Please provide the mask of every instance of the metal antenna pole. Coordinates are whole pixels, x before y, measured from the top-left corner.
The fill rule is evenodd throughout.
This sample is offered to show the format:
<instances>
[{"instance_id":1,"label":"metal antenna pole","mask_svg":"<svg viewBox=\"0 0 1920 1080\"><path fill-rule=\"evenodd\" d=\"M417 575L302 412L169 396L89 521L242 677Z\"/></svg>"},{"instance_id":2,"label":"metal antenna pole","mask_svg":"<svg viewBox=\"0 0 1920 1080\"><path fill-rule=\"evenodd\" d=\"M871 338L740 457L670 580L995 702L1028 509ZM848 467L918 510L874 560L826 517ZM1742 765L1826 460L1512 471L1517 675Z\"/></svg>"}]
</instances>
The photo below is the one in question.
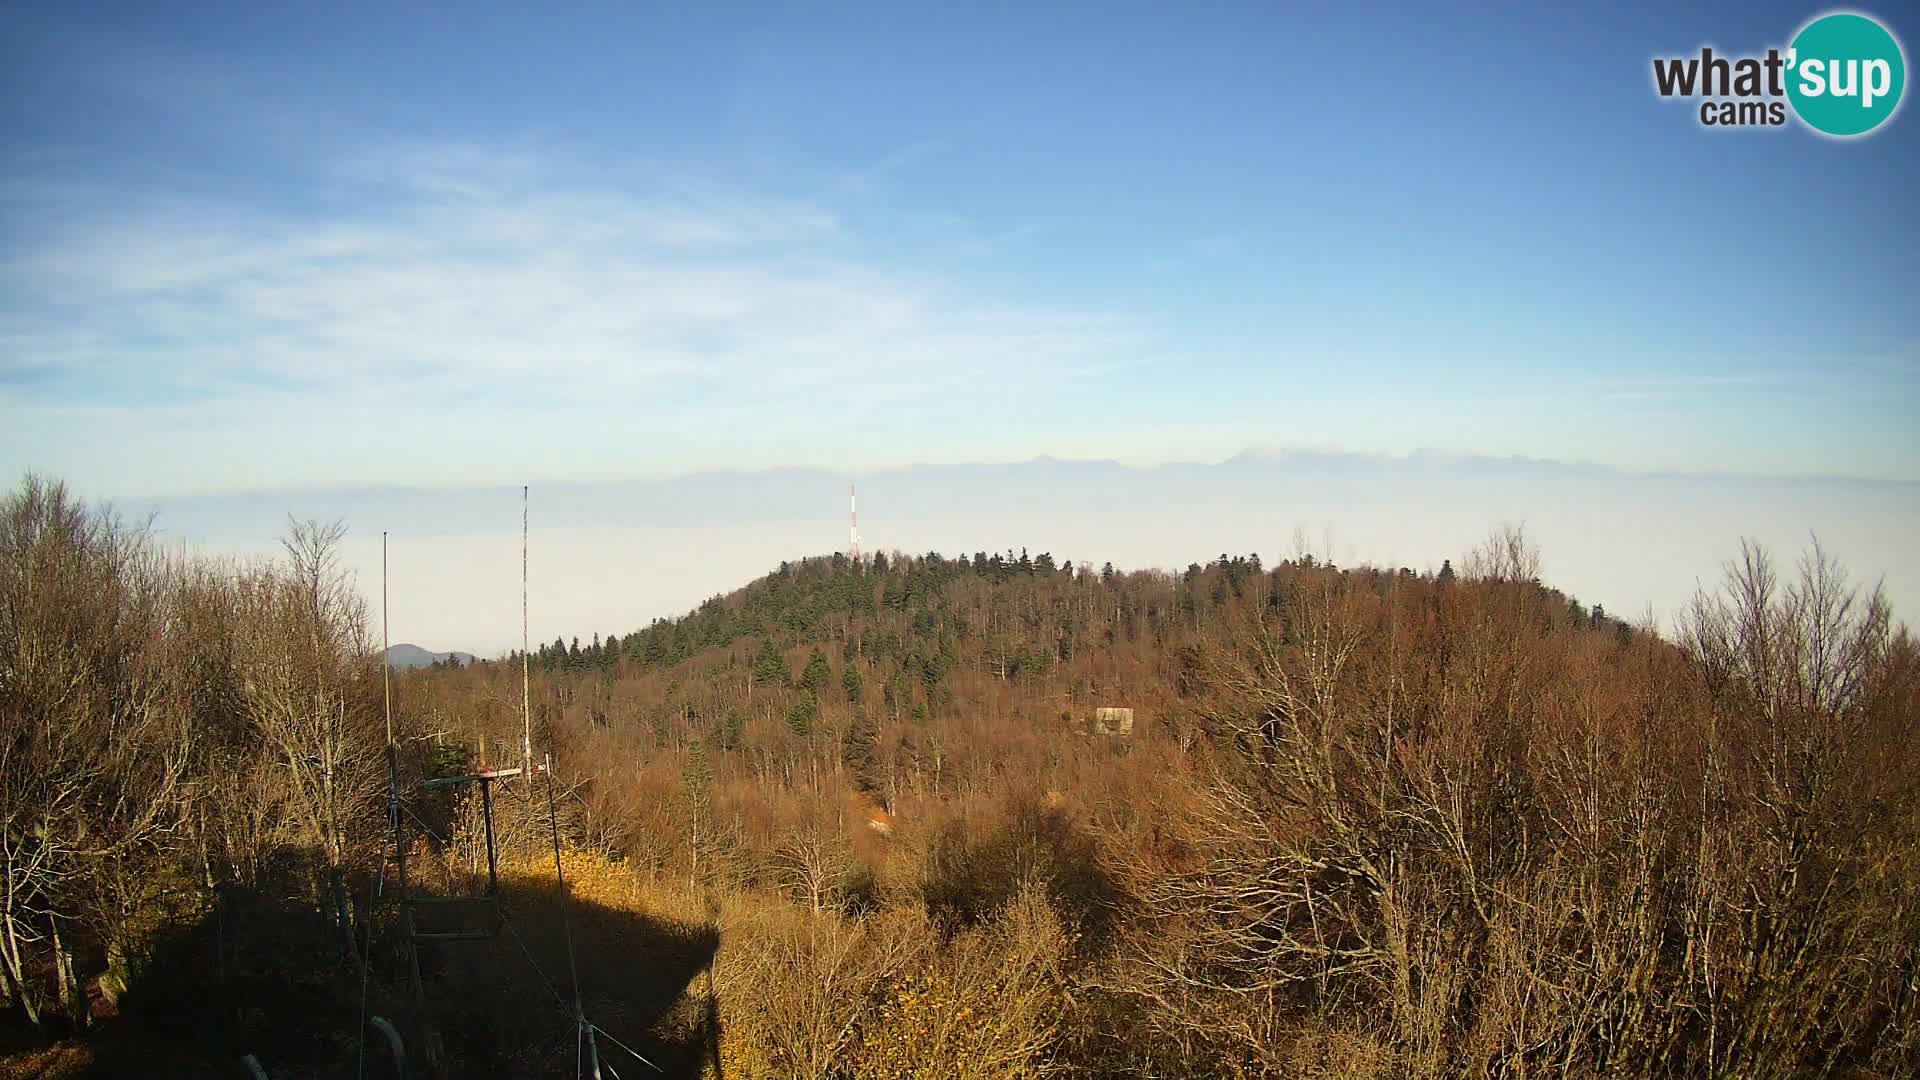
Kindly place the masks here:
<instances>
[{"instance_id":1,"label":"metal antenna pole","mask_svg":"<svg viewBox=\"0 0 1920 1080\"><path fill-rule=\"evenodd\" d=\"M384 703L387 739L386 756L389 788L387 810L397 869L408 976L416 1013L427 1034L427 1054L430 1064L436 1062L435 1037L425 1015L424 987L420 974L409 886L407 855L407 839L402 819L397 752L392 715L391 686L390 625L388 605L388 533L382 532L382 610ZM361 1067L364 1068L364 1025L360 1035L363 1046ZM370 954L372 927L369 922L367 947ZM383 882L385 868L381 872Z\"/></svg>"},{"instance_id":2,"label":"metal antenna pole","mask_svg":"<svg viewBox=\"0 0 1920 1080\"><path fill-rule=\"evenodd\" d=\"M388 609L388 558L387 554L388 534L383 530L382 537L382 618L383 640L383 686L385 701L385 716L387 744L392 747L394 740L391 701L391 679L390 636Z\"/></svg>"},{"instance_id":3,"label":"metal antenna pole","mask_svg":"<svg viewBox=\"0 0 1920 1080\"><path fill-rule=\"evenodd\" d=\"M528 610L528 487L523 484L523 578L522 603L523 642L522 655L523 677L523 717L525 726L523 749L525 769L530 784L533 773L533 764L531 758L531 733Z\"/></svg>"},{"instance_id":4,"label":"metal antenna pole","mask_svg":"<svg viewBox=\"0 0 1920 1080\"><path fill-rule=\"evenodd\" d=\"M598 1051L591 1024L586 1020L583 1007L559 832L555 789L557 781L550 752L545 764L551 834L562 923L572 989L576 1030L576 1074L580 1071L579 1054L583 1047L590 1056L592 1075L599 1080L601 1073ZM525 726L523 750L526 756L528 783L532 784L530 687L529 662L527 550L528 546L528 487L523 484L523 650L523 711Z\"/></svg>"},{"instance_id":5,"label":"metal antenna pole","mask_svg":"<svg viewBox=\"0 0 1920 1080\"><path fill-rule=\"evenodd\" d=\"M356 1078L365 1078L365 1038L368 980L375 909L384 883L385 857L383 852L379 883L369 897L363 948L361 956L362 972L359 1028L357 1036ZM388 605L388 533L382 530L382 609L384 706L390 774L390 804L393 797L392 768L393 729L391 703L390 635ZM389 806L390 819L394 811Z\"/></svg>"}]
</instances>

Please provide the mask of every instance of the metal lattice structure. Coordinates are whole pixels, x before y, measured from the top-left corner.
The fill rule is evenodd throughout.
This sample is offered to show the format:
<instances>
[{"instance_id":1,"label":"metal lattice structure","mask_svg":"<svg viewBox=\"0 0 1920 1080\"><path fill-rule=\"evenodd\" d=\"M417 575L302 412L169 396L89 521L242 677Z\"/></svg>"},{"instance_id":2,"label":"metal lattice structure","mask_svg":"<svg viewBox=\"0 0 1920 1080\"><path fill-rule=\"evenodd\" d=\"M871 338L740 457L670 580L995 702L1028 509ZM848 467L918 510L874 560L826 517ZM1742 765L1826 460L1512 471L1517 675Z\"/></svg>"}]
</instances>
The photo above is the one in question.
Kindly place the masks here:
<instances>
[{"instance_id":1,"label":"metal lattice structure","mask_svg":"<svg viewBox=\"0 0 1920 1080\"><path fill-rule=\"evenodd\" d=\"M600 1035L657 1072L659 1067L588 1019L582 1002L558 823L554 772L550 756L540 764L533 761L527 616L527 489L523 487L523 659L524 765L425 780L418 788L422 792L478 784L487 866L486 888L477 895L428 895L416 892L407 861L412 838L408 818L424 833L446 843L404 800L393 721L390 657L383 653L389 792L387 808L392 847L371 900L376 903L384 891L386 865L395 865L409 987L429 1071L438 1074L443 1065L441 1046L430 1021L419 960L420 945L490 941L512 926L500 902L497 841L493 813L493 785L523 778L529 803L533 804L535 779L545 773L547 806L572 993L571 1011L576 1043L576 1075L603 1080L603 1070L617 1079L619 1074L601 1060L598 1041ZM371 949L371 903L367 945L363 955L360 1072L365 1071L366 985ZM382 646L390 649L390 630L387 624L386 537L382 536ZM478 912L454 929L421 917L427 911L442 912ZM396 1059L401 1061L397 1031L383 1021L381 1030L392 1042ZM527 958L563 1007L554 983L527 952Z\"/></svg>"}]
</instances>

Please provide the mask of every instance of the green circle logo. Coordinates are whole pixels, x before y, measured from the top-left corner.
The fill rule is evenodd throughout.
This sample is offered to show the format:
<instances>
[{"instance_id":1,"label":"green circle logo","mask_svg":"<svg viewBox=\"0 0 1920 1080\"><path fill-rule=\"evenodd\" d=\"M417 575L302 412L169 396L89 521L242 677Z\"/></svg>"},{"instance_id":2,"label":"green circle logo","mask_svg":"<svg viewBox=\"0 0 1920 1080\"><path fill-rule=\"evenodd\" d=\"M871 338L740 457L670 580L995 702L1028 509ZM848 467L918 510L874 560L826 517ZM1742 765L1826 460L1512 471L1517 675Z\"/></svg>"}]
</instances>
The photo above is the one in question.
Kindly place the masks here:
<instances>
[{"instance_id":1,"label":"green circle logo","mask_svg":"<svg viewBox=\"0 0 1920 1080\"><path fill-rule=\"evenodd\" d=\"M1871 18L1851 13L1835 13L1813 20L1793 39L1788 55L1788 97L1797 115L1812 128L1831 136L1850 137L1867 133L1886 121L1898 107L1904 87L1905 71L1903 52L1891 33Z\"/></svg>"}]
</instances>

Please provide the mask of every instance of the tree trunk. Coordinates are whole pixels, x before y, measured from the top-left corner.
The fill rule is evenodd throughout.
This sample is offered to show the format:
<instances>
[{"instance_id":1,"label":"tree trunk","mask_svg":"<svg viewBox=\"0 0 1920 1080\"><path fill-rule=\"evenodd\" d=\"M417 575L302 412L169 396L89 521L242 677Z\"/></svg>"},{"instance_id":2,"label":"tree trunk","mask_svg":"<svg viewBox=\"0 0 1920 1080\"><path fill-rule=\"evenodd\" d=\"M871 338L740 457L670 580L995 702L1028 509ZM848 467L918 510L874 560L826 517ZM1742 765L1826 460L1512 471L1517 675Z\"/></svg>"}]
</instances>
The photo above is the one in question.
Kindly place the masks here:
<instances>
[{"instance_id":1,"label":"tree trunk","mask_svg":"<svg viewBox=\"0 0 1920 1080\"><path fill-rule=\"evenodd\" d=\"M700 843L698 814L691 816L690 870L689 875L689 897L698 896L698 887L699 851Z\"/></svg>"},{"instance_id":2,"label":"tree trunk","mask_svg":"<svg viewBox=\"0 0 1920 1080\"><path fill-rule=\"evenodd\" d=\"M204 831L204 810L202 816L202 828L201 857L204 886L212 897L214 909L214 944L216 977L221 980L225 979L227 971L226 956L226 917L227 899L225 886L217 879L213 869Z\"/></svg>"},{"instance_id":3,"label":"tree trunk","mask_svg":"<svg viewBox=\"0 0 1920 1080\"><path fill-rule=\"evenodd\" d=\"M75 1029L84 1029L90 1025L90 1012L84 992L74 971L71 951L61 937L58 918L50 917L51 941L54 952L57 994L61 1007Z\"/></svg>"},{"instance_id":4,"label":"tree trunk","mask_svg":"<svg viewBox=\"0 0 1920 1080\"><path fill-rule=\"evenodd\" d=\"M358 950L354 928L352 910L347 898L344 867L336 866L330 868L330 881L335 917L343 937L343 956L350 960L357 958Z\"/></svg>"},{"instance_id":5,"label":"tree trunk","mask_svg":"<svg viewBox=\"0 0 1920 1080\"><path fill-rule=\"evenodd\" d=\"M15 922L11 916L0 917L0 929L5 930L0 935L0 970L4 972L13 994L19 1001L29 1021L36 1030L44 1032L45 1028L43 1013L34 988L25 977L20 952Z\"/></svg>"}]
</instances>

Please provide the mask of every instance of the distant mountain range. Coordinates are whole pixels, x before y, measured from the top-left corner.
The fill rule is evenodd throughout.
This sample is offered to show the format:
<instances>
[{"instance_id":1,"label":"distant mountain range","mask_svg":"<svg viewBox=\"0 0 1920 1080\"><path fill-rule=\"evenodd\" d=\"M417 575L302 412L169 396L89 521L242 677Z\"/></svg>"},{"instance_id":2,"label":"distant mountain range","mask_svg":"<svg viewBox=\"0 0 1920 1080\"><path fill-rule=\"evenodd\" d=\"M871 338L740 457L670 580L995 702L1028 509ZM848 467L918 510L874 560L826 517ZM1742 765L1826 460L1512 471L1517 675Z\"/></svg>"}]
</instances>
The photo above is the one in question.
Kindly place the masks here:
<instances>
[{"instance_id":1,"label":"distant mountain range","mask_svg":"<svg viewBox=\"0 0 1920 1080\"><path fill-rule=\"evenodd\" d=\"M462 666L470 664L476 659L472 654L461 652L434 652L410 643L401 643L390 647L387 654L391 667L396 670L402 670L428 666L437 662L444 662L450 658L457 659Z\"/></svg>"}]
</instances>

